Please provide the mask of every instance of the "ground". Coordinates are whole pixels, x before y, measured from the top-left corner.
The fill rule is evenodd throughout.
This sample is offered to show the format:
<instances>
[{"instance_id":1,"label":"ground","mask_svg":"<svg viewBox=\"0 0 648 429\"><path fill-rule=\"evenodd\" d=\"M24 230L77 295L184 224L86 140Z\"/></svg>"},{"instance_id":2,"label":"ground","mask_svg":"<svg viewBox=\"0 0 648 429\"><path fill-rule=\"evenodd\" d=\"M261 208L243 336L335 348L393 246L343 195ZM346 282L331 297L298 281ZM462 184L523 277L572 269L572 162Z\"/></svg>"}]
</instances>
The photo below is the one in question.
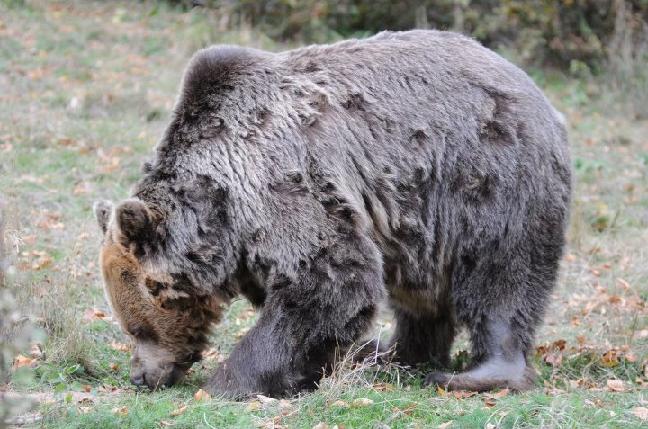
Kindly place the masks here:
<instances>
[{"instance_id":1,"label":"ground","mask_svg":"<svg viewBox=\"0 0 648 429\"><path fill-rule=\"evenodd\" d=\"M32 409L12 420L15 425L55 428L191 428L294 427L298 428L521 427L641 427L648 418L648 306L648 121L634 118L620 98L606 89L605 77L571 76L545 70L528 70L569 122L576 181L569 241L553 303L540 332L534 364L541 374L537 388L521 395L503 391L488 394L456 393L421 388L421 372L393 365L358 367L346 362L314 392L283 402L261 397L245 403L228 402L196 393L208 373L255 321L254 313L244 301L236 301L214 334L214 348L181 386L154 393L132 389L128 380L129 343L112 320L102 292L97 260L100 236L90 208L94 199L124 199L167 122L184 65L193 51L207 43L237 43L281 49L252 31L230 32L218 31L218 21L195 12L182 12L144 2L67 3L29 2L29 6L6 0L0 3L0 185L10 217L6 235L13 257L8 279L23 312L38 329L29 347L14 361L10 382L0 389L10 399L25 394L34 400ZM460 367L465 360L466 340L462 337L455 347L455 366ZM388 315L376 326L379 333L389 333L390 323Z\"/></svg>"}]
</instances>

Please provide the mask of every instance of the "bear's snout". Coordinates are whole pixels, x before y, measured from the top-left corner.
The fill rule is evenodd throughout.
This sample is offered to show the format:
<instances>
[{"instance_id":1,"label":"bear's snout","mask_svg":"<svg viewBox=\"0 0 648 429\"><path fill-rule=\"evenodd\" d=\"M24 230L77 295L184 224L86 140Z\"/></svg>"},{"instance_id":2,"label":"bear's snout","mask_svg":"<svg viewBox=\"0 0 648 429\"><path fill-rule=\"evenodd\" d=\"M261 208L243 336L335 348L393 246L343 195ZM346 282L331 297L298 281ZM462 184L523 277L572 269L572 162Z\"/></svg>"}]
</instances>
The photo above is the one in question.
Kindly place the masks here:
<instances>
[{"instance_id":1,"label":"bear's snout","mask_svg":"<svg viewBox=\"0 0 648 429\"><path fill-rule=\"evenodd\" d=\"M131 367L131 373L130 380L132 384L138 387L147 387L151 390L156 390L160 388L171 387L179 380L180 380L186 371L175 364L168 364L161 368L150 369Z\"/></svg>"}]
</instances>

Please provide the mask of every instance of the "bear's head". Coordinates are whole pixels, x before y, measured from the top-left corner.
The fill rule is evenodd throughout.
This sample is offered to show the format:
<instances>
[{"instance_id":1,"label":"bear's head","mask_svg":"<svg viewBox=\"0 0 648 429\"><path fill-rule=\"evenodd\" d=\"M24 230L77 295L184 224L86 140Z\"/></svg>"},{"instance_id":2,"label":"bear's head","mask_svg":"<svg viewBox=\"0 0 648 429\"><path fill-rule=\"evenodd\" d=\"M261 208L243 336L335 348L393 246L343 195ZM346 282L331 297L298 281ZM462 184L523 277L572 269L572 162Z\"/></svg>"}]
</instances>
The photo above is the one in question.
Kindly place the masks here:
<instances>
[{"instance_id":1,"label":"bear's head","mask_svg":"<svg viewBox=\"0 0 648 429\"><path fill-rule=\"evenodd\" d=\"M165 264L152 263L145 257L147 244L152 246L160 220L154 209L138 199L130 199L114 207L112 203L103 201L95 204L94 211L103 236L100 258L106 297L120 326L135 341L131 364L131 381L138 386L145 385L152 389L171 385L180 379L195 362L201 359L201 353L206 347L209 328L220 319L224 302L219 297L206 294L198 294L186 275L159 268Z\"/></svg>"}]
</instances>

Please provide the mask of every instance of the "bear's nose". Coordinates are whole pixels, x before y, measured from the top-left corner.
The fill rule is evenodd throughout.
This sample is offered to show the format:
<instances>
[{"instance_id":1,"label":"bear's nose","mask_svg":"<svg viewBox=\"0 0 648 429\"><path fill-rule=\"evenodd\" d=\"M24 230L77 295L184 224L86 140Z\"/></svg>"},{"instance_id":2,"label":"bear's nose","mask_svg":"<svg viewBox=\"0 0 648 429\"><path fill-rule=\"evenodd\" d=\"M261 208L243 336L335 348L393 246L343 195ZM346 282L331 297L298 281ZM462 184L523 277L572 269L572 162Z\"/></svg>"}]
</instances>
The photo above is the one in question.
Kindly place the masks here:
<instances>
[{"instance_id":1,"label":"bear's nose","mask_svg":"<svg viewBox=\"0 0 648 429\"><path fill-rule=\"evenodd\" d=\"M145 385L145 378L143 373L140 374L132 375L130 378L131 383L139 387Z\"/></svg>"}]
</instances>

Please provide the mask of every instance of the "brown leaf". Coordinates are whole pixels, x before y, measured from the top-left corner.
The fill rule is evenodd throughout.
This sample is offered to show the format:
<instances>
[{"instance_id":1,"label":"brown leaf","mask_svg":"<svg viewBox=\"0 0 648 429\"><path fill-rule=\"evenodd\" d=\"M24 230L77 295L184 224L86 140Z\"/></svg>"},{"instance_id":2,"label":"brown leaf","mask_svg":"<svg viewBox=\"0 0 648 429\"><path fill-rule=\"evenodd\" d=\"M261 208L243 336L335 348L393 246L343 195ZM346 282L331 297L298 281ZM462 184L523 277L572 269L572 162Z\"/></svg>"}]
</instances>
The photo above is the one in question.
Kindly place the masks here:
<instances>
[{"instance_id":1,"label":"brown leaf","mask_svg":"<svg viewBox=\"0 0 648 429\"><path fill-rule=\"evenodd\" d=\"M204 361L210 361L214 360L218 362L220 362L222 358L223 358L219 352L216 348L211 348L204 352L202 357Z\"/></svg>"},{"instance_id":2,"label":"brown leaf","mask_svg":"<svg viewBox=\"0 0 648 429\"><path fill-rule=\"evenodd\" d=\"M85 310L83 318L87 321L102 320L106 319L109 317L103 311L95 308L91 308Z\"/></svg>"},{"instance_id":3,"label":"brown leaf","mask_svg":"<svg viewBox=\"0 0 648 429\"><path fill-rule=\"evenodd\" d=\"M472 391L461 390L457 390L452 392L452 396L457 399L462 399L469 398L478 394L478 392Z\"/></svg>"},{"instance_id":4,"label":"brown leaf","mask_svg":"<svg viewBox=\"0 0 648 429\"><path fill-rule=\"evenodd\" d=\"M131 346L128 344L127 344L116 342L113 341L111 344L111 348L113 348L115 350L122 352L130 352L131 350Z\"/></svg>"},{"instance_id":5,"label":"brown leaf","mask_svg":"<svg viewBox=\"0 0 648 429\"><path fill-rule=\"evenodd\" d=\"M510 391L508 388L505 388L493 394L492 395L493 398L500 399L508 395Z\"/></svg>"},{"instance_id":6,"label":"brown leaf","mask_svg":"<svg viewBox=\"0 0 648 429\"><path fill-rule=\"evenodd\" d=\"M495 406L497 401L494 398L490 397L485 397L483 401L484 401L485 406L490 408Z\"/></svg>"},{"instance_id":7,"label":"brown leaf","mask_svg":"<svg viewBox=\"0 0 648 429\"><path fill-rule=\"evenodd\" d=\"M118 364L113 362L114 363L110 363L109 367L112 372L117 372L119 370L119 366Z\"/></svg>"},{"instance_id":8,"label":"brown leaf","mask_svg":"<svg viewBox=\"0 0 648 429\"><path fill-rule=\"evenodd\" d=\"M209 393L202 389L200 389L194 393L194 398L196 401L209 400L211 397Z\"/></svg>"},{"instance_id":9,"label":"brown leaf","mask_svg":"<svg viewBox=\"0 0 648 429\"><path fill-rule=\"evenodd\" d=\"M559 350L564 350L566 346L566 340L562 339L561 339L554 341L552 344L553 347L558 349Z\"/></svg>"},{"instance_id":10,"label":"brown leaf","mask_svg":"<svg viewBox=\"0 0 648 429\"><path fill-rule=\"evenodd\" d=\"M601 359L602 364L607 367L614 367L618 365L619 363L619 359L618 352L613 349L608 351L604 354L603 355Z\"/></svg>"},{"instance_id":11,"label":"brown leaf","mask_svg":"<svg viewBox=\"0 0 648 429\"><path fill-rule=\"evenodd\" d=\"M634 407L631 412L634 415L643 421L648 421L648 408L644 407Z\"/></svg>"},{"instance_id":12,"label":"brown leaf","mask_svg":"<svg viewBox=\"0 0 648 429\"><path fill-rule=\"evenodd\" d=\"M74 146L76 143L76 141L70 138L61 138L57 140L57 144L58 144L65 147Z\"/></svg>"},{"instance_id":13,"label":"brown leaf","mask_svg":"<svg viewBox=\"0 0 648 429\"><path fill-rule=\"evenodd\" d=\"M543 359L545 363L546 363L554 367L559 367L562 363L563 357L562 353L558 352L554 353L550 353L545 355Z\"/></svg>"},{"instance_id":14,"label":"brown leaf","mask_svg":"<svg viewBox=\"0 0 648 429\"><path fill-rule=\"evenodd\" d=\"M87 182L80 182L74 187L73 192L74 195L80 195L87 194L91 193L93 189L91 184Z\"/></svg>"},{"instance_id":15,"label":"brown leaf","mask_svg":"<svg viewBox=\"0 0 648 429\"><path fill-rule=\"evenodd\" d=\"M127 406L123 406L121 407L116 407L112 409L112 411L113 413L121 416L127 416L129 411Z\"/></svg>"},{"instance_id":16,"label":"brown leaf","mask_svg":"<svg viewBox=\"0 0 648 429\"><path fill-rule=\"evenodd\" d=\"M392 411L396 414L400 414L410 416L415 411L417 407L417 403L413 403L404 408L394 407L393 406Z\"/></svg>"},{"instance_id":17,"label":"brown leaf","mask_svg":"<svg viewBox=\"0 0 648 429\"><path fill-rule=\"evenodd\" d=\"M36 223L36 226L41 229L47 230L54 229L64 229L65 225L60 221L61 217L61 213L51 212L45 212L43 217Z\"/></svg>"},{"instance_id":18,"label":"brown leaf","mask_svg":"<svg viewBox=\"0 0 648 429\"><path fill-rule=\"evenodd\" d=\"M36 361L36 359L22 355L17 355L19 356L16 356L13 362L13 366L14 368L18 368L32 366Z\"/></svg>"},{"instance_id":19,"label":"brown leaf","mask_svg":"<svg viewBox=\"0 0 648 429\"><path fill-rule=\"evenodd\" d=\"M184 413L187 409L187 405L184 405L174 410L170 413L170 416L175 417L180 415Z\"/></svg>"},{"instance_id":20,"label":"brown leaf","mask_svg":"<svg viewBox=\"0 0 648 429\"><path fill-rule=\"evenodd\" d=\"M31 268L32 270L37 271L44 269L52 265L53 261L53 260L49 255L45 254L45 255L40 256L36 261L32 263Z\"/></svg>"},{"instance_id":21,"label":"brown leaf","mask_svg":"<svg viewBox=\"0 0 648 429\"><path fill-rule=\"evenodd\" d=\"M609 391L616 392L624 392L627 390L625 384L622 380L607 380L606 384Z\"/></svg>"},{"instance_id":22,"label":"brown leaf","mask_svg":"<svg viewBox=\"0 0 648 429\"><path fill-rule=\"evenodd\" d=\"M373 389L377 391L383 391L390 392L394 390L394 386L392 384L386 383L381 383L376 383L373 385Z\"/></svg>"}]
</instances>

